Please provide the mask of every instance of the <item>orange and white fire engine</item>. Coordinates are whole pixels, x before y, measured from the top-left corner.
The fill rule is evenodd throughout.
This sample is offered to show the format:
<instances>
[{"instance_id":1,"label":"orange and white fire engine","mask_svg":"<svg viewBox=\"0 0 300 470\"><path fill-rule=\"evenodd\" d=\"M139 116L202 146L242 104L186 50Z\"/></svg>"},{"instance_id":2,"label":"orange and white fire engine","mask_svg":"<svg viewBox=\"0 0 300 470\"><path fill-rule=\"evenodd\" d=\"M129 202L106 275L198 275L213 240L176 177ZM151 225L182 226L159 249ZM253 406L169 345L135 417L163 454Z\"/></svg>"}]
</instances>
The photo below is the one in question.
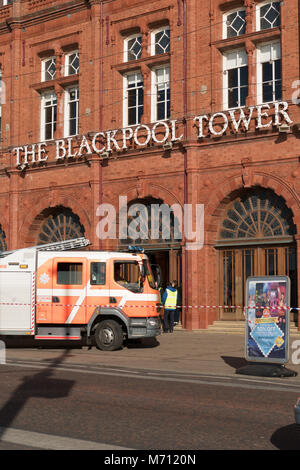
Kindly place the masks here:
<instances>
[{"instance_id":1,"label":"orange and white fire engine","mask_svg":"<svg viewBox=\"0 0 300 470\"><path fill-rule=\"evenodd\" d=\"M159 295L147 256L143 253L134 250L125 252L85 251L81 249L91 243L85 238L78 239L1 253L0 258L0 335L32 336L36 339L57 339L80 340L86 335L87 344L91 344L93 337L97 346L103 350L115 350L121 347L125 339L154 337L160 334Z\"/></svg>"}]
</instances>

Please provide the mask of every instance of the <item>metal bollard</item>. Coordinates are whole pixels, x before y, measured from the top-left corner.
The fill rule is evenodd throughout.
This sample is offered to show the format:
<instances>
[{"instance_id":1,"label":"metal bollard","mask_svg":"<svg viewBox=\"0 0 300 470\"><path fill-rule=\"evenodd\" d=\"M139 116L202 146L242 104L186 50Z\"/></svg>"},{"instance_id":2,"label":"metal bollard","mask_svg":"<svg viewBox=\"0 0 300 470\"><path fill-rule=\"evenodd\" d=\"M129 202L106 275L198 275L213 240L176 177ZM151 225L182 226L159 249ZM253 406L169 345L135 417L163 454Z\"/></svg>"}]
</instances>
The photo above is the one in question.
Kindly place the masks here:
<instances>
[{"instance_id":1,"label":"metal bollard","mask_svg":"<svg viewBox=\"0 0 300 470\"><path fill-rule=\"evenodd\" d=\"M298 432L299 430L300 432L300 396L297 401L295 406L294 407L295 420Z\"/></svg>"},{"instance_id":2,"label":"metal bollard","mask_svg":"<svg viewBox=\"0 0 300 470\"><path fill-rule=\"evenodd\" d=\"M0 340L0 364L6 364L6 346L5 342Z\"/></svg>"}]
</instances>

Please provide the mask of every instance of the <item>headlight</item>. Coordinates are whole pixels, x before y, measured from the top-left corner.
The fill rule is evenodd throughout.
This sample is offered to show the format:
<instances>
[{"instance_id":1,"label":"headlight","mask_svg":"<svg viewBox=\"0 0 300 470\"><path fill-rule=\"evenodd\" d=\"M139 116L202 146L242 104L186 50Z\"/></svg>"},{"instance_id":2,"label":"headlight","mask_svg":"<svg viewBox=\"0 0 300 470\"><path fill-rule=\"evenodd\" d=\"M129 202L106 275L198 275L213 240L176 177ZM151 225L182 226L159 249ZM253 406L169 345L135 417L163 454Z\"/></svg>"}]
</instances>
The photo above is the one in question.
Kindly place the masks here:
<instances>
[{"instance_id":1,"label":"headlight","mask_svg":"<svg viewBox=\"0 0 300 470\"><path fill-rule=\"evenodd\" d=\"M160 325L160 321L159 317L152 317L147 319L147 325L153 327L159 327Z\"/></svg>"}]
</instances>

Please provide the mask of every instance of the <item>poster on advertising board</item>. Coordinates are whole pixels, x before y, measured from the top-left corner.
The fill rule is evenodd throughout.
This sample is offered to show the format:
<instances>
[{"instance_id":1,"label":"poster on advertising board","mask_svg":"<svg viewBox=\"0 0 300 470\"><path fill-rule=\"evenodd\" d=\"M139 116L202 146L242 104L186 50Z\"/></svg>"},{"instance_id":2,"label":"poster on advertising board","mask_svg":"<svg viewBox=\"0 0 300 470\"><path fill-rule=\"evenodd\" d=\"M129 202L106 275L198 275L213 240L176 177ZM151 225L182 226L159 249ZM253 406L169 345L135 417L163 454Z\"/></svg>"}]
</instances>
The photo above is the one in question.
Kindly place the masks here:
<instances>
[{"instance_id":1,"label":"poster on advertising board","mask_svg":"<svg viewBox=\"0 0 300 470\"><path fill-rule=\"evenodd\" d=\"M287 276L267 276L265 277L251 277L247 279L246 290L246 300L247 302L245 311L246 319L246 359L252 362L258 362L284 364L289 360L289 345L290 281Z\"/></svg>"}]
</instances>

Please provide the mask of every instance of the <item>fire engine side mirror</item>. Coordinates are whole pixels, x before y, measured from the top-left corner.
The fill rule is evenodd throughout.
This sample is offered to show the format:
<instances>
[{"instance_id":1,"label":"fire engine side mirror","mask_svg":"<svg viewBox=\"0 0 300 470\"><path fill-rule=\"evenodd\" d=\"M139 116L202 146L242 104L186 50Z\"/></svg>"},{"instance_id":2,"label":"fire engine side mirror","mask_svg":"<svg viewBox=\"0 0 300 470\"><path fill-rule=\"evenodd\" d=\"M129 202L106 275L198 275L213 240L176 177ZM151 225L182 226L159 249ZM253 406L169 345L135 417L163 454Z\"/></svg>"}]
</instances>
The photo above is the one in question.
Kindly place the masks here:
<instances>
[{"instance_id":1,"label":"fire engine side mirror","mask_svg":"<svg viewBox=\"0 0 300 470\"><path fill-rule=\"evenodd\" d=\"M153 264L155 265L151 265L151 268L157 284L158 289L161 285L162 279L161 269L159 265Z\"/></svg>"},{"instance_id":2,"label":"fire engine side mirror","mask_svg":"<svg viewBox=\"0 0 300 470\"><path fill-rule=\"evenodd\" d=\"M145 266L142 264L139 265L140 269L140 274L142 278L145 278L146 274Z\"/></svg>"},{"instance_id":3,"label":"fire engine side mirror","mask_svg":"<svg viewBox=\"0 0 300 470\"><path fill-rule=\"evenodd\" d=\"M146 276L146 270L144 264L140 263L142 264L139 264L140 274L140 286L142 287L144 284Z\"/></svg>"}]
</instances>

